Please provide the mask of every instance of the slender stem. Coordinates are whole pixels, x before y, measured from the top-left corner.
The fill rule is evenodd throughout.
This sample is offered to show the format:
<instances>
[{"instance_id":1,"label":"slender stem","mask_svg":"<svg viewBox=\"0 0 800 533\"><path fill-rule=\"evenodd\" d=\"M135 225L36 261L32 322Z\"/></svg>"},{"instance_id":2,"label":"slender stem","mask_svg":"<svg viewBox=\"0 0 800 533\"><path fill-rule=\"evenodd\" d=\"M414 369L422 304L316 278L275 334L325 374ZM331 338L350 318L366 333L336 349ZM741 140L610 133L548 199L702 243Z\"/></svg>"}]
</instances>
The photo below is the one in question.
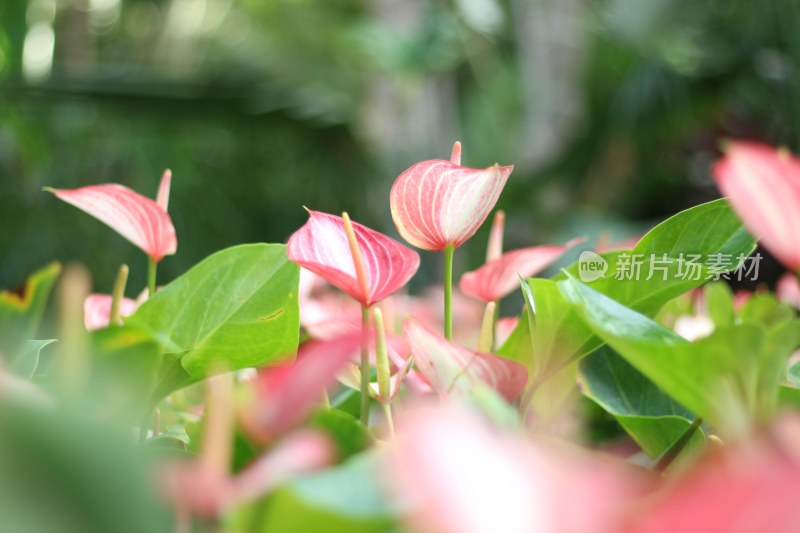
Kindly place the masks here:
<instances>
[{"instance_id":1,"label":"slender stem","mask_svg":"<svg viewBox=\"0 0 800 533\"><path fill-rule=\"evenodd\" d=\"M369 326L369 308L362 305L362 334L364 337L362 341L361 352L361 376L360 391L361 395L360 410L360 419L363 424L368 426L369 420L369 402L370 398L369 393L370 375L369 352L367 339L365 334Z\"/></svg>"},{"instance_id":2,"label":"slender stem","mask_svg":"<svg viewBox=\"0 0 800 533\"><path fill-rule=\"evenodd\" d=\"M477 349L479 352L486 353L492 353L494 346L494 335L496 308L496 302L489 302L486 307L484 312Z\"/></svg>"},{"instance_id":3,"label":"slender stem","mask_svg":"<svg viewBox=\"0 0 800 533\"><path fill-rule=\"evenodd\" d=\"M148 260L148 297L152 297L155 293L156 287L156 281L157 265L156 261L149 257Z\"/></svg>"},{"instance_id":4,"label":"slender stem","mask_svg":"<svg viewBox=\"0 0 800 533\"><path fill-rule=\"evenodd\" d=\"M127 282L129 270L127 264L121 264L114 286L112 294L112 301L109 320L109 325L118 325L122 323L120 309Z\"/></svg>"},{"instance_id":5,"label":"slender stem","mask_svg":"<svg viewBox=\"0 0 800 533\"><path fill-rule=\"evenodd\" d=\"M454 248L453 244L448 244L444 250L444 337L449 340L452 339L452 284L453 264Z\"/></svg>"},{"instance_id":6,"label":"slender stem","mask_svg":"<svg viewBox=\"0 0 800 533\"><path fill-rule=\"evenodd\" d=\"M392 413L391 408L391 403L383 403L383 408L388 429L389 429L389 433L392 438L396 437L395 436L395 431Z\"/></svg>"},{"instance_id":7,"label":"slender stem","mask_svg":"<svg viewBox=\"0 0 800 533\"><path fill-rule=\"evenodd\" d=\"M659 473L664 472L683 450L689 442L692 436L702 423L704 419L697 417L682 435L663 453L654 466L654 470Z\"/></svg>"}]
</instances>

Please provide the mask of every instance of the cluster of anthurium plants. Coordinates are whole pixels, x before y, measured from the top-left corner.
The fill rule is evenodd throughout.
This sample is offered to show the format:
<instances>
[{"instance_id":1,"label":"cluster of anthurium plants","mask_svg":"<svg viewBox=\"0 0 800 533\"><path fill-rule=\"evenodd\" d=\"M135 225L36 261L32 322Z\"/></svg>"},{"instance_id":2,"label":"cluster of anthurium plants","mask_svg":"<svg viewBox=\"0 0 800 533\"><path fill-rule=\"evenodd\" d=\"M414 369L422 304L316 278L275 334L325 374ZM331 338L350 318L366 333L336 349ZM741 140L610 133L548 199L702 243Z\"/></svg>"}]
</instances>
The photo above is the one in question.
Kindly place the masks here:
<instances>
[{"instance_id":1,"label":"cluster of anthurium plants","mask_svg":"<svg viewBox=\"0 0 800 533\"><path fill-rule=\"evenodd\" d=\"M22 469L18 486L0 499L0 524L23 524L37 532L37 500L46 511L51 493L29 480L45 476L29 443L20 435L37 434L24 421L38 418L72 436L103 424L123 428L122 438L102 442L134 465L130 479L111 476L109 462L83 467L46 467L90 487L109 509L91 514L88 502L57 506L62 531L419 532L800 532L800 368L792 357L800 342L800 284L800 160L784 150L748 142L731 142L711 172L724 198L675 214L633 243L593 248L584 240L503 251L504 213L494 213L485 263L466 273L453 272L453 255L489 218L514 167L462 167L458 142L450 159L419 162L396 178L389 200L392 218L405 244L340 215L308 210L308 221L283 244L246 244L218 251L166 285L158 286L157 263L177 250L176 234L168 212L171 173L165 172L155 201L117 184L48 191L113 228L148 256L148 285L136 299L125 298L128 267L122 264L111 294L90 294L88 274L84 267L51 265L33 274L22 289L0 294L0 473ZM788 269L775 291L733 292L727 283L750 259L758 241ZM442 284L416 296L403 289L420 266L416 248L442 254ZM56 289L59 339L38 340L37 328L52 288ZM587 412L617 425L617 438L602 441L587 435ZM517 316L499 316L499 301L518 290L526 303ZM550 278L534 277L569 252L582 258ZM152 498L134 498L126 491L135 477ZM46 449L75 444L66 436ZM638 257L640 276L625 270Z\"/></svg>"}]
</instances>

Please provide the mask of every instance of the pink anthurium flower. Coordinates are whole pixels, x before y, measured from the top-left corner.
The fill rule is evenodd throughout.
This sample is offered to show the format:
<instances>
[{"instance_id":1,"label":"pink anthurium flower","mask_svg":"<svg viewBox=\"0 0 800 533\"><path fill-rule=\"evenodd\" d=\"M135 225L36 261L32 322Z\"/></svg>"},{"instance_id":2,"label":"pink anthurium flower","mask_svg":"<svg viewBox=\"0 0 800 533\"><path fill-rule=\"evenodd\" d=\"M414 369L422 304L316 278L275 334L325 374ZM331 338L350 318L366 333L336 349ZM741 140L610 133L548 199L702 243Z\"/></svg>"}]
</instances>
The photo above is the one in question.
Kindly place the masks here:
<instances>
[{"instance_id":1,"label":"pink anthurium flower","mask_svg":"<svg viewBox=\"0 0 800 533\"><path fill-rule=\"evenodd\" d=\"M713 167L713 175L721 192L725 195L750 232L761 239L762 243L777 259L794 272L800 271L800 197L800 159L786 152L761 144L737 141L729 143L725 156Z\"/></svg>"},{"instance_id":2,"label":"pink anthurium flower","mask_svg":"<svg viewBox=\"0 0 800 533\"><path fill-rule=\"evenodd\" d=\"M440 395L445 396L457 389L470 388L479 382L494 387L507 401L512 401L521 394L527 382L528 376L527 369L519 363L490 354L482 353L465 348L438 335L414 319L409 319L403 326L415 363L430 384Z\"/></svg>"},{"instance_id":3,"label":"pink anthurium flower","mask_svg":"<svg viewBox=\"0 0 800 533\"><path fill-rule=\"evenodd\" d=\"M584 239L574 239L561 246L537 246L513 250L502 255L497 259L488 262L478 269L464 274L460 281L460 288L463 293L477 298L485 302L490 302L499 300L514 290L519 288L519 276L526 278L538 273L551 264L567 250Z\"/></svg>"},{"instance_id":4,"label":"pink anthurium flower","mask_svg":"<svg viewBox=\"0 0 800 533\"><path fill-rule=\"evenodd\" d=\"M340 217L316 211L308 210L310 217L307 223L293 234L289 240L287 253L290 260L322 277L367 307L389 296L408 282L419 266L419 255L391 238L357 223L352 224L358 246L363 258L365 279L363 284L359 278L345 230L344 220Z\"/></svg>"},{"instance_id":5,"label":"pink anthurium flower","mask_svg":"<svg viewBox=\"0 0 800 533\"><path fill-rule=\"evenodd\" d=\"M261 370L253 383L255 399L242 415L242 422L250 435L263 442L269 442L302 420L319 402L326 387L335 381L337 375L358 351L364 335L359 332L354 334L348 334L331 340L306 342L301 347L297 358L292 365L266 368Z\"/></svg>"},{"instance_id":6,"label":"pink anthurium flower","mask_svg":"<svg viewBox=\"0 0 800 533\"><path fill-rule=\"evenodd\" d=\"M390 193L390 202L392 217L399 232L406 241L419 248L430 251L444 251L448 245L456 249L472 236L486 219L496 203L514 166L494 165L484 169L477 169L460 166L455 156L454 161L432 160L417 163L402 173L395 182Z\"/></svg>"},{"instance_id":7,"label":"pink anthurium flower","mask_svg":"<svg viewBox=\"0 0 800 533\"><path fill-rule=\"evenodd\" d=\"M86 329L90 331L107 327L109 325L113 296L105 294L91 294L84 302L84 324ZM129 316L135 311L139 304L137 301L129 298L122 298L120 302L120 316L125 317Z\"/></svg>"},{"instance_id":8,"label":"pink anthurium flower","mask_svg":"<svg viewBox=\"0 0 800 533\"><path fill-rule=\"evenodd\" d=\"M89 186L76 189L47 189L60 199L86 212L109 226L142 250L155 262L175 253L177 248L177 241L174 227L170 217L165 209L169 187L168 183L172 175L165 173L159 193L159 199L162 205L151 199L141 195L126 187L118 184L105 184Z\"/></svg>"}]
</instances>

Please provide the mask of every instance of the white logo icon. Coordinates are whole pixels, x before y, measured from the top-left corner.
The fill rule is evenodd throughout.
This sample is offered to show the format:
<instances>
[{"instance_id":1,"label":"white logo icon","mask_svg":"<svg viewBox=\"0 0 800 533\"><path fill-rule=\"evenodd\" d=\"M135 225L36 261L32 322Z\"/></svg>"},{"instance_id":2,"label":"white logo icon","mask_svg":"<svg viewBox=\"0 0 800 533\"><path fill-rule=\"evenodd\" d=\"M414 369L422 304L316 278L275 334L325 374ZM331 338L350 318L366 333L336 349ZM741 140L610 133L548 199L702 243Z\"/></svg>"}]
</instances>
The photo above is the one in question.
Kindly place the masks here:
<instances>
[{"instance_id":1,"label":"white logo icon","mask_svg":"<svg viewBox=\"0 0 800 533\"><path fill-rule=\"evenodd\" d=\"M596 253L591 251L585 251L580 254L578 262L578 273L581 281L588 283L604 277L608 269L608 263L603 257Z\"/></svg>"}]
</instances>

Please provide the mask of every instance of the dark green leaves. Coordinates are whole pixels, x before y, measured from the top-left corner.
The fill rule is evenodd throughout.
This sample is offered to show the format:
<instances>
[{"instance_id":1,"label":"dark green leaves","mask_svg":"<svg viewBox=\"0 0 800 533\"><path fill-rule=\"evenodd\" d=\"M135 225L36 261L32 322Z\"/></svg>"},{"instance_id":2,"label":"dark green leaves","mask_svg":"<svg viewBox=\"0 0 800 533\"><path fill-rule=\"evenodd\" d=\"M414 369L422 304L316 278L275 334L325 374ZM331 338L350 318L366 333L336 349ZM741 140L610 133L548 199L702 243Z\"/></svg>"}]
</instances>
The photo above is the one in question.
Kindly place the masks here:
<instances>
[{"instance_id":1,"label":"dark green leaves","mask_svg":"<svg viewBox=\"0 0 800 533\"><path fill-rule=\"evenodd\" d=\"M167 392L181 383L199 379L216 370L231 370L262 365L290 358L294 355L298 342L299 316L297 303L298 267L286 259L285 245L249 244L226 249L212 255L172 282L141 306L126 322L149 330L165 346L165 365L161 374L161 381L168 381L163 389Z\"/></svg>"},{"instance_id":2,"label":"dark green leaves","mask_svg":"<svg viewBox=\"0 0 800 533\"><path fill-rule=\"evenodd\" d=\"M683 435L696 417L685 408L661 391L649 380L624 359L607 348L602 348L581 360L579 367L579 377L584 394L593 400L615 417L620 424L651 458L657 458ZM702 441L702 432L697 432L692 439L695 443Z\"/></svg>"}]
</instances>

